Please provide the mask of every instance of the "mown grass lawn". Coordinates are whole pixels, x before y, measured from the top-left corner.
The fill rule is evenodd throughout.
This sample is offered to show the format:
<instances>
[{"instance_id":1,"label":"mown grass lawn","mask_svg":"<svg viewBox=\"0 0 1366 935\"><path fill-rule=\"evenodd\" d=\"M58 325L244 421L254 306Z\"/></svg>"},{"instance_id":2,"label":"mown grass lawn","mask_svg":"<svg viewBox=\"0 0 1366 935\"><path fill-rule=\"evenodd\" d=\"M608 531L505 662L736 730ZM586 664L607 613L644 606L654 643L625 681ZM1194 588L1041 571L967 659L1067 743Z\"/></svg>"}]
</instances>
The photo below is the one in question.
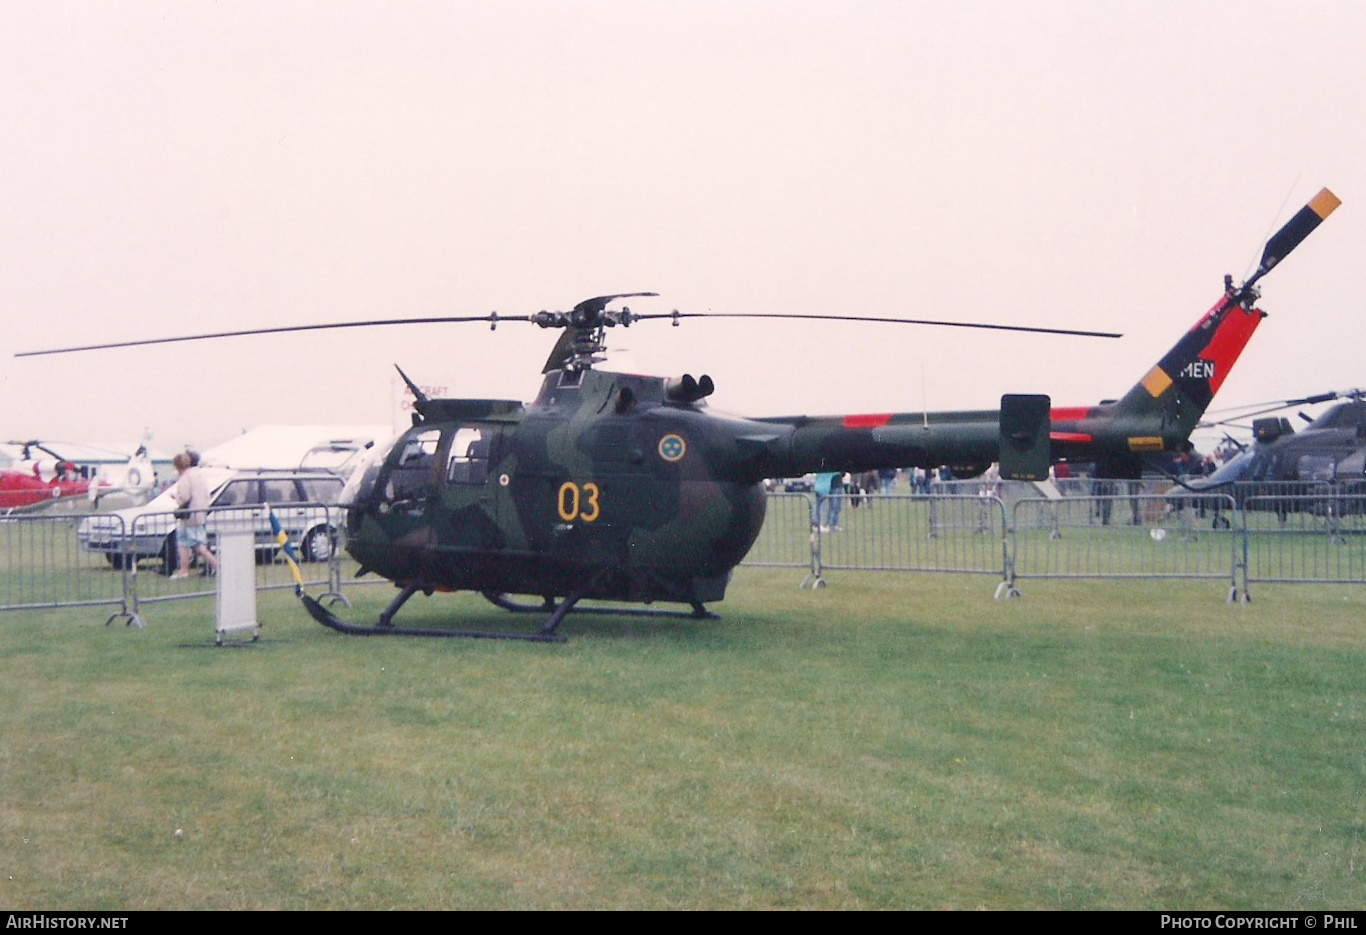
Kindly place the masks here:
<instances>
[{"instance_id":1,"label":"mown grass lawn","mask_svg":"<svg viewBox=\"0 0 1366 935\"><path fill-rule=\"evenodd\" d=\"M798 591L801 570L739 570L719 621L644 621L584 615L569 618L567 645L342 637L311 623L288 592L261 596L262 642L214 649L212 600L147 605L148 629L104 628L105 608L0 614L0 905L29 908L1014 908L1355 908L1366 902L1366 641L1361 588L1260 585L1250 606L1227 605L1219 582L1026 582L1023 600L993 602L994 578L835 572L826 590ZM415 626L536 626L466 595L413 600L400 620ZM372 621L391 590L353 587L356 621Z\"/></svg>"}]
</instances>

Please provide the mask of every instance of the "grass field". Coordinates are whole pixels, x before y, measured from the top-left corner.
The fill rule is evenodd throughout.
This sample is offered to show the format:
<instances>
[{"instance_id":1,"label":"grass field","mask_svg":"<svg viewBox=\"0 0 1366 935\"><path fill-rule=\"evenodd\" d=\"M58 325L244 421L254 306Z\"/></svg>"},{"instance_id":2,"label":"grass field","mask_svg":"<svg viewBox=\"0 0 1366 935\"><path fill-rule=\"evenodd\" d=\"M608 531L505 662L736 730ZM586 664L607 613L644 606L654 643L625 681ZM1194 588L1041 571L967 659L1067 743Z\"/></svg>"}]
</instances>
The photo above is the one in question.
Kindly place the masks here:
<instances>
[{"instance_id":1,"label":"grass field","mask_svg":"<svg viewBox=\"0 0 1366 935\"><path fill-rule=\"evenodd\" d=\"M800 570L739 570L719 622L651 622L579 615L567 621L568 645L346 638L311 623L288 592L261 596L262 642L214 649L211 599L154 605L147 630L103 626L103 608L0 614L0 905L28 908L1289 908L1356 908L1366 902L1366 670L1365 591L1358 587L1260 586L1251 605L1226 605L1219 582L1026 582L1023 600L994 602L992 577L833 572L829 589L799 592ZM472 597L413 600L401 619L411 625L507 626L507 615ZM352 588L356 620L372 621L391 590Z\"/></svg>"}]
</instances>

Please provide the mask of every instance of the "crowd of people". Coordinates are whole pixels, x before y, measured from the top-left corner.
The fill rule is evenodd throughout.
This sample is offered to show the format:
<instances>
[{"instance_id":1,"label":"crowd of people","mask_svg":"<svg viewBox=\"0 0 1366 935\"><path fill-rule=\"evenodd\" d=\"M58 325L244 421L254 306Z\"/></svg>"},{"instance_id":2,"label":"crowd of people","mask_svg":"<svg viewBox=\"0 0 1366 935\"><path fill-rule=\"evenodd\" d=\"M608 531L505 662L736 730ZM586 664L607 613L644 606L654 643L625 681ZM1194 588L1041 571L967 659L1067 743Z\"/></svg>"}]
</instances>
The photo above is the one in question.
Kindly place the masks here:
<instances>
[{"instance_id":1,"label":"crowd of people","mask_svg":"<svg viewBox=\"0 0 1366 935\"><path fill-rule=\"evenodd\" d=\"M816 475L812 521L823 532L840 531L844 502L857 507L872 495L894 493L903 473L894 468L857 473L824 472ZM1207 454L1191 452L1173 454L1162 468L1174 476L1199 476L1211 474L1227 459L1238 453L1236 447L1222 446ZM903 474L913 496L945 491L943 485L956 480L951 467L942 466L934 469L906 468ZM1094 497L1137 492L1137 483L1092 479L1090 492ZM994 464L987 471L974 479L981 485L978 494L995 495L1001 479ZM1071 465L1060 463L1050 469L1050 479L1071 480L1076 476Z\"/></svg>"}]
</instances>

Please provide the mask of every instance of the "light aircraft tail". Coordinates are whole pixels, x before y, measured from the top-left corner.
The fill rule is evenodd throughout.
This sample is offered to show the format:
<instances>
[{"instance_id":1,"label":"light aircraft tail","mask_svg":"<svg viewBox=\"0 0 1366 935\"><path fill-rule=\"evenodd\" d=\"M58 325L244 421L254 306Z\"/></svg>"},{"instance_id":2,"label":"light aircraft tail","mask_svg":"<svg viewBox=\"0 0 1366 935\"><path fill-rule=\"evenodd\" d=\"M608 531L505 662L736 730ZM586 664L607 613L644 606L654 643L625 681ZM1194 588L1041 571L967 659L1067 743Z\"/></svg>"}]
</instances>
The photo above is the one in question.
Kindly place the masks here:
<instances>
[{"instance_id":1,"label":"light aircraft tail","mask_svg":"<svg viewBox=\"0 0 1366 935\"><path fill-rule=\"evenodd\" d=\"M147 454L145 446L140 446L127 462L117 465L102 465L91 480L87 493L87 498L93 507L118 508L145 503L150 500L156 489L156 474L155 469Z\"/></svg>"}]
</instances>

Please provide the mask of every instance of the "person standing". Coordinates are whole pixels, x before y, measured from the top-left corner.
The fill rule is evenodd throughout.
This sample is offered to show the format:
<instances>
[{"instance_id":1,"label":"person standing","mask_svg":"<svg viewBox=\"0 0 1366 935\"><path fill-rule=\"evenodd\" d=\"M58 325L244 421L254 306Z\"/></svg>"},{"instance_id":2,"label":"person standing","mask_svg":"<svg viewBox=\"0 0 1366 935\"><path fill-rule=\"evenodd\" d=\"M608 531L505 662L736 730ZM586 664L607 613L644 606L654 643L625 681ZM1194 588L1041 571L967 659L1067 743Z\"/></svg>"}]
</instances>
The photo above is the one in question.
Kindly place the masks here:
<instances>
[{"instance_id":1,"label":"person standing","mask_svg":"<svg viewBox=\"0 0 1366 935\"><path fill-rule=\"evenodd\" d=\"M821 532L838 530L844 491L843 474L839 472L824 472L817 475L815 491L817 498L816 508L818 524Z\"/></svg>"},{"instance_id":2,"label":"person standing","mask_svg":"<svg viewBox=\"0 0 1366 935\"><path fill-rule=\"evenodd\" d=\"M216 572L217 565L216 558L209 549L206 523L209 504L209 492L207 483L199 467L194 465L189 453L182 452L174 456L173 463L179 473L178 478L172 489L179 508L176 512L177 522L176 537L180 568L170 577L183 579L189 577L189 569L193 557L196 553L203 559L208 573Z\"/></svg>"}]
</instances>

